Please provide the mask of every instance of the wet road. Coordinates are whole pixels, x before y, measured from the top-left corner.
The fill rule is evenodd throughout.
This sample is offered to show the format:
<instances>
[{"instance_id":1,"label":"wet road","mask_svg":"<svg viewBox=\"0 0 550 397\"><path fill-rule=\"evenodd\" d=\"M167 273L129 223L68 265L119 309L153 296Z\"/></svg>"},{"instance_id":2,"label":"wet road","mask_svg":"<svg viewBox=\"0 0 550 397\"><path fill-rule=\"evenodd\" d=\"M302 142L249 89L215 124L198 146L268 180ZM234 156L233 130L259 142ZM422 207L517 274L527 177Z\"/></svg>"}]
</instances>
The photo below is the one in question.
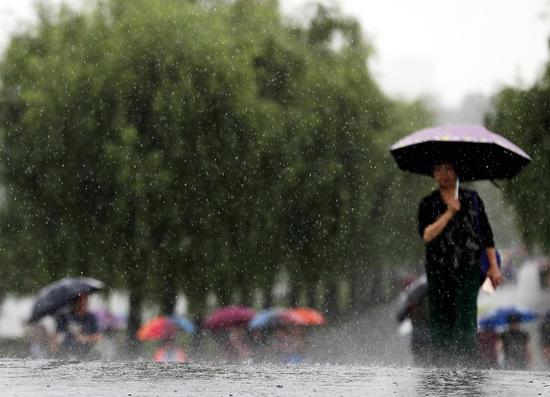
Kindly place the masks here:
<instances>
[{"instance_id":1,"label":"wet road","mask_svg":"<svg viewBox=\"0 0 550 397\"><path fill-rule=\"evenodd\" d=\"M550 396L550 378L548 372L491 371L448 369L432 369L368 366L339 366L329 365L285 366L237 365L218 366L201 364L159 364L140 362L116 362L112 363L96 362L71 362L4 359L0 361L0 394L4 396L216 396L386 396L439 396L443 395L486 396L504 395L509 396Z\"/></svg>"}]
</instances>

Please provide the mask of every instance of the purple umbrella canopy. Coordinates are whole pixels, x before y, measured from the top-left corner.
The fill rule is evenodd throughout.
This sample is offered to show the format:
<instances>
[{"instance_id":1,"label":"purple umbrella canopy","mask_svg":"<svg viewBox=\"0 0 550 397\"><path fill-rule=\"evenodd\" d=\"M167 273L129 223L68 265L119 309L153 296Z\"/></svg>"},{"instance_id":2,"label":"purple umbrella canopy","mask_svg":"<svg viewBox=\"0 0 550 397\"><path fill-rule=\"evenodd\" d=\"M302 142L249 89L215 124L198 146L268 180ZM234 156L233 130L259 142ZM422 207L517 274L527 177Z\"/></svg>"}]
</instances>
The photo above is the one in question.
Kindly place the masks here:
<instances>
[{"instance_id":1,"label":"purple umbrella canopy","mask_svg":"<svg viewBox=\"0 0 550 397\"><path fill-rule=\"evenodd\" d=\"M121 329L125 327L127 320L126 316L121 315L117 315L106 309L98 309L93 312L95 316L99 325L100 329L104 331Z\"/></svg>"},{"instance_id":2,"label":"purple umbrella canopy","mask_svg":"<svg viewBox=\"0 0 550 397\"><path fill-rule=\"evenodd\" d=\"M203 326L205 329L213 331L222 331L227 330L233 327L246 327L255 314L254 310L248 307L242 306L226 306L218 309L211 313L204 321Z\"/></svg>"},{"instance_id":3,"label":"purple umbrella canopy","mask_svg":"<svg viewBox=\"0 0 550 397\"><path fill-rule=\"evenodd\" d=\"M391 146L390 151L394 157L399 167L403 170L431 176L434 165L442 161L448 161L454 164L457 169L461 181L511 178L517 174L531 159L523 150L505 138L479 125L444 125L435 127L423 129L406 136Z\"/></svg>"}]
</instances>

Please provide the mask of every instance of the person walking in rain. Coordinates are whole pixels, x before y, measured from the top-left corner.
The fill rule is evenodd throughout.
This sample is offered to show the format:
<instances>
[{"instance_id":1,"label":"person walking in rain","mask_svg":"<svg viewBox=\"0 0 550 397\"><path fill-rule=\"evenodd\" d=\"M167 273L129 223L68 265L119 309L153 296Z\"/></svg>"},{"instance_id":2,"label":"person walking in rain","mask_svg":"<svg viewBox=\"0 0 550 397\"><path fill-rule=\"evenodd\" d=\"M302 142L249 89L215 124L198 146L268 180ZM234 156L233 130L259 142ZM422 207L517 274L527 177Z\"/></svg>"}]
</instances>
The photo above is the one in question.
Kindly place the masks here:
<instances>
[{"instance_id":1,"label":"person walking in rain","mask_svg":"<svg viewBox=\"0 0 550 397\"><path fill-rule=\"evenodd\" d=\"M153 361L161 363L162 362L171 362L184 363L187 361L187 357L184 351L176 344L176 340L177 334L175 327L167 332L164 336L160 341L160 345L155 351L153 355Z\"/></svg>"},{"instance_id":2,"label":"person walking in rain","mask_svg":"<svg viewBox=\"0 0 550 397\"><path fill-rule=\"evenodd\" d=\"M77 297L69 308L58 313L56 317L59 346L59 353L63 356L71 358L86 359L92 358L93 346L103 337L99 331L98 323L96 317L87 310L88 298L88 294L82 294Z\"/></svg>"},{"instance_id":3,"label":"person walking in rain","mask_svg":"<svg viewBox=\"0 0 550 397\"><path fill-rule=\"evenodd\" d=\"M31 324L26 331L26 336L29 342L29 354L32 359L46 359L51 358L52 354L56 351L55 339L48 332L47 328L42 324Z\"/></svg>"},{"instance_id":4,"label":"person walking in rain","mask_svg":"<svg viewBox=\"0 0 550 397\"><path fill-rule=\"evenodd\" d=\"M504 353L504 368L509 369L527 369L530 367L532 360L532 355L530 345L530 337L529 333L523 330L520 325L521 320L521 316L512 313L507 319L508 325L508 329L500 334L500 338L502 342L502 346Z\"/></svg>"},{"instance_id":5,"label":"person walking in rain","mask_svg":"<svg viewBox=\"0 0 550 397\"><path fill-rule=\"evenodd\" d=\"M406 315L410 319L412 327L411 336L411 351L415 365L422 366L426 366L430 364L431 356L432 352L431 347L431 337L429 323L429 312L428 301L426 297L424 297L410 307Z\"/></svg>"},{"instance_id":6,"label":"person walking in rain","mask_svg":"<svg viewBox=\"0 0 550 397\"><path fill-rule=\"evenodd\" d=\"M475 362L477 350L476 332L477 328L477 298L480 286L480 276L481 268L480 257L482 250L486 251L489 262L488 276L495 288L502 282L503 278L497 264L492 231L481 198L474 190L458 189L458 174L454 165L447 161L438 161L433 169L433 177L439 188L421 200L419 208L418 219L419 232L426 245L426 270L428 285L429 313L434 363L441 365L457 364L466 366Z\"/></svg>"},{"instance_id":7,"label":"person walking in rain","mask_svg":"<svg viewBox=\"0 0 550 397\"><path fill-rule=\"evenodd\" d=\"M430 365L431 355L431 337L429 317L429 308L427 294L427 283L426 278L422 276L410 283L402 296L402 301L397 314L397 320L401 323L408 318L412 326L410 342L414 365L425 366Z\"/></svg>"},{"instance_id":8,"label":"person walking in rain","mask_svg":"<svg viewBox=\"0 0 550 397\"><path fill-rule=\"evenodd\" d=\"M548 311L543 318L543 319L539 326L539 332L541 353L544 363L550 368L550 311Z\"/></svg>"}]
</instances>

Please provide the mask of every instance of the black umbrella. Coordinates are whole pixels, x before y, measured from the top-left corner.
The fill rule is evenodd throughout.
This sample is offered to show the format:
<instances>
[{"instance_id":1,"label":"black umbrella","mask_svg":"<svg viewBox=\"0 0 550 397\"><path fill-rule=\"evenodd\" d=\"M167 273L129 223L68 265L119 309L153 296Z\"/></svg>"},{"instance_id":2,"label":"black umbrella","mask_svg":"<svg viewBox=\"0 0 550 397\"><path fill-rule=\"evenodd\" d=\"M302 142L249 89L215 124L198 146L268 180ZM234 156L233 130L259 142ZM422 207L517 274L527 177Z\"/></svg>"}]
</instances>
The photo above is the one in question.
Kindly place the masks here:
<instances>
[{"instance_id":1,"label":"black umbrella","mask_svg":"<svg viewBox=\"0 0 550 397\"><path fill-rule=\"evenodd\" d=\"M410 311L414 306L418 304L427 296L428 288L426 276L421 276L414 281L408 286L404 292L402 297L398 304L396 316L398 321L401 322L406 318Z\"/></svg>"},{"instance_id":2,"label":"black umbrella","mask_svg":"<svg viewBox=\"0 0 550 397\"><path fill-rule=\"evenodd\" d=\"M66 277L50 284L42 288L39 292L35 300L29 320L29 322L34 322L47 315L54 314L60 309L73 301L81 295L89 294L104 288L105 286L103 282L89 277Z\"/></svg>"},{"instance_id":3,"label":"black umbrella","mask_svg":"<svg viewBox=\"0 0 550 397\"><path fill-rule=\"evenodd\" d=\"M531 159L524 151L503 137L490 131L479 125L444 125L420 130L405 137L394 144L390 150L400 168L407 171L432 176L434 165L443 160L453 163L456 167L461 181L510 178L516 175Z\"/></svg>"}]
</instances>

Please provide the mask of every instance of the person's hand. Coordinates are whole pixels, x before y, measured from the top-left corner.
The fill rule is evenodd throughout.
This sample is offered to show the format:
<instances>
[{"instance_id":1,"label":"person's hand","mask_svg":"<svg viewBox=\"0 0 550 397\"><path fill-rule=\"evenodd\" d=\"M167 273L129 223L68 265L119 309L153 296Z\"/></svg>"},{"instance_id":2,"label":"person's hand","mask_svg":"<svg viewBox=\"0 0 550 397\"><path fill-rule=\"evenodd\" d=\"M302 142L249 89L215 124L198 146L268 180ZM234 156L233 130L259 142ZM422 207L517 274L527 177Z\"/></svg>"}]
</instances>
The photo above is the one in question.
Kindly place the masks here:
<instances>
[{"instance_id":1,"label":"person's hand","mask_svg":"<svg viewBox=\"0 0 550 397\"><path fill-rule=\"evenodd\" d=\"M456 214L461 208L461 204L459 199L457 198L452 198L447 202L447 206L450 211L454 214Z\"/></svg>"},{"instance_id":2,"label":"person's hand","mask_svg":"<svg viewBox=\"0 0 550 397\"><path fill-rule=\"evenodd\" d=\"M491 281L493 288L497 288L504 280L504 278L499 268L497 267L490 267L488 271L487 272L487 276Z\"/></svg>"}]
</instances>

